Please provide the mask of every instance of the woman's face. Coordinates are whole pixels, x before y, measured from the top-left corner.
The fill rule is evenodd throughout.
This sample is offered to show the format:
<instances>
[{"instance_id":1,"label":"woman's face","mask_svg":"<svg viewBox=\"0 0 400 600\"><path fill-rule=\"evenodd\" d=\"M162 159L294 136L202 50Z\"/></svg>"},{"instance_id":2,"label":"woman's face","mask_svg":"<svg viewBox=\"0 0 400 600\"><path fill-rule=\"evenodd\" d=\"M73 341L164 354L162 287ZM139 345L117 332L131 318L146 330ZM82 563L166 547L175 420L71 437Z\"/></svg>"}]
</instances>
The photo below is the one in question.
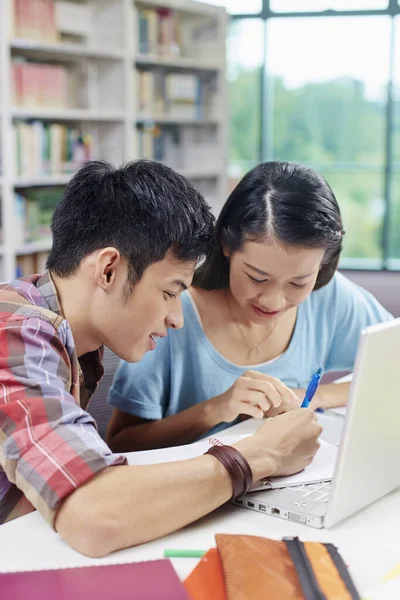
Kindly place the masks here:
<instances>
[{"instance_id":1,"label":"woman's face","mask_svg":"<svg viewBox=\"0 0 400 600\"><path fill-rule=\"evenodd\" d=\"M302 303L310 294L314 287L325 252L323 248L303 248L295 246L285 246L274 240L266 242L245 242L241 250L233 253L230 257L230 289L233 297L239 305L242 311L243 317L257 323L276 320L284 313ZM229 252L224 250L225 255L229 256Z\"/></svg>"}]
</instances>

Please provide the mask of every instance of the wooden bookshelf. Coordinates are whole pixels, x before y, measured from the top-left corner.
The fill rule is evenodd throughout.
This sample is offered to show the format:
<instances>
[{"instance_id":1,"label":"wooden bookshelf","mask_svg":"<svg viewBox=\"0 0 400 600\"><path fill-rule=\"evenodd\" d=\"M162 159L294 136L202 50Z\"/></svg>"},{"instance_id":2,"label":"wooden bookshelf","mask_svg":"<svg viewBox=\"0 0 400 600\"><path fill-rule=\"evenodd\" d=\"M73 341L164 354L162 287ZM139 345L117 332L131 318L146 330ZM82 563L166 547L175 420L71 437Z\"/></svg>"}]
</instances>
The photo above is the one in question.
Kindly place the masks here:
<instances>
[{"instance_id":1,"label":"wooden bookshelf","mask_svg":"<svg viewBox=\"0 0 400 600\"><path fill-rule=\"evenodd\" d=\"M197 2L194 0L163 0L160 4L159 0L137 0L137 5L141 7L150 8L157 8L162 7L167 8L185 13L189 15L207 15L214 17L218 8L214 5L201 2Z\"/></svg>"},{"instance_id":2,"label":"wooden bookshelf","mask_svg":"<svg viewBox=\"0 0 400 600\"><path fill-rule=\"evenodd\" d=\"M119 111L104 111L85 109L62 109L20 108L13 108L11 111L11 115L13 119L49 121L77 121L81 122L102 121L110 122L115 121L123 121L123 114Z\"/></svg>"},{"instance_id":3,"label":"wooden bookshelf","mask_svg":"<svg viewBox=\"0 0 400 600\"><path fill-rule=\"evenodd\" d=\"M13 187L18 189L27 188L37 187L54 186L65 186L71 179L72 175L61 175L46 175L31 178L27 178L19 177L13 180Z\"/></svg>"},{"instance_id":4,"label":"wooden bookshelf","mask_svg":"<svg viewBox=\"0 0 400 600\"><path fill-rule=\"evenodd\" d=\"M217 169L204 169L198 168L200 169L177 169L181 175L185 177L190 180L203 179L213 179L213 178L217 179L220 175Z\"/></svg>"},{"instance_id":5,"label":"wooden bookshelf","mask_svg":"<svg viewBox=\"0 0 400 600\"><path fill-rule=\"evenodd\" d=\"M61 57L66 60L69 55L72 59L81 58L93 58L113 60L120 60L124 58L124 54L122 50L110 48L96 48L84 46L75 43L49 44L39 42L39 41L14 38L10 42L10 49L22 53L27 56L53 60Z\"/></svg>"},{"instance_id":6,"label":"wooden bookshelf","mask_svg":"<svg viewBox=\"0 0 400 600\"><path fill-rule=\"evenodd\" d=\"M52 242L51 238L45 238L47 239L40 240L33 242L29 242L15 248L15 252L17 256L29 255L38 253L47 252L50 250Z\"/></svg>"},{"instance_id":7,"label":"wooden bookshelf","mask_svg":"<svg viewBox=\"0 0 400 600\"><path fill-rule=\"evenodd\" d=\"M147 54L138 54L136 57L136 66L150 66L160 68L175 70L187 70L195 72L198 71L218 71L224 68L224 64L220 61L216 62L215 60L205 60L177 56L179 57Z\"/></svg>"},{"instance_id":8,"label":"wooden bookshelf","mask_svg":"<svg viewBox=\"0 0 400 600\"><path fill-rule=\"evenodd\" d=\"M139 114L136 119L136 124L141 125L148 123L152 123L162 125L193 125L191 126L219 125L220 119L216 117L214 118L200 118L181 116L169 116L167 115L158 117L151 114L147 115L143 115Z\"/></svg>"},{"instance_id":9,"label":"wooden bookshelf","mask_svg":"<svg viewBox=\"0 0 400 600\"><path fill-rule=\"evenodd\" d=\"M35 198L42 192L44 199L53 193L60 193L82 161L89 158L102 158L118 164L126 160L144 157L161 160L191 180L217 212L227 193L227 136L225 58L227 16L224 8L190 0L41 0L41 10L48 10L47 19L36 17L31 24L17 12L28 1L31 16L37 0L0 0L0 200L1 204L0 281L11 279L22 270L42 269L52 240L45 226L40 238L20 221L35 216ZM154 89L154 106L144 108L140 78L142 73L148 73L144 79L159 78L168 93L161 101ZM43 86L49 79L50 65L56 68L59 87ZM150 20L152 47L143 48L143 33ZM49 216L47 206L43 218Z\"/></svg>"}]
</instances>

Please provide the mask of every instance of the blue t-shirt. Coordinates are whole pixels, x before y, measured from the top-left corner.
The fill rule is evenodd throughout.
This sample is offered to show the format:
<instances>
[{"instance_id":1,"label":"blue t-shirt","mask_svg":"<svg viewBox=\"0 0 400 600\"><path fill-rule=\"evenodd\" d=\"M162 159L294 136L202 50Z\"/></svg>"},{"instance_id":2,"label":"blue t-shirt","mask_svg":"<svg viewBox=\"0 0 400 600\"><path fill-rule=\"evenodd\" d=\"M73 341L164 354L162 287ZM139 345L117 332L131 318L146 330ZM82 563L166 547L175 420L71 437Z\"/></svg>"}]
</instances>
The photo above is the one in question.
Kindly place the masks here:
<instances>
[{"instance_id":1,"label":"blue t-shirt","mask_svg":"<svg viewBox=\"0 0 400 600\"><path fill-rule=\"evenodd\" d=\"M198 403L223 393L249 368L278 378L291 388L305 388L316 371L321 368L323 372L353 370L360 332L366 326L389 320L393 318L370 293L351 282L337 272L330 283L321 289L312 293L298 308L297 318L293 335L287 350L275 360L253 366L238 366L224 358L214 347L206 336L188 292L182 294L184 326L181 330L169 330L167 337L158 340L156 350L148 352L140 362L134 364L121 361L116 373L110 392L109 402L122 411L145 419L156 420L175 414ZM230 425L225 423L211 429L213 433Z\"/></svg>"}]
</instances>

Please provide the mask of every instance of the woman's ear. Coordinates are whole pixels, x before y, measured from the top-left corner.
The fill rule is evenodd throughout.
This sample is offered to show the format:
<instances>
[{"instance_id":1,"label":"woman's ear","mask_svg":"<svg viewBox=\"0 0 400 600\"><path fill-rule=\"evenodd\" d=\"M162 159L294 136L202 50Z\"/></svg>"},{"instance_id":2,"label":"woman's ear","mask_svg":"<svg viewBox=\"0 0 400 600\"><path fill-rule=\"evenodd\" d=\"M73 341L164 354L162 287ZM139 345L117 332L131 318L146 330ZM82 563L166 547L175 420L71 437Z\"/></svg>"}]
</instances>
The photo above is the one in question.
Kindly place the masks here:
<instances>
[{"instance_id":1,"label":"woman's ear","mask_svg":"<svg viewBox=\"0 0 400 600\"><path fill-rule=\"evenodd\" d=\"M225 245L223 243L222 248L223 255L227 258L231 257L230 256L230 252L229 248Z\"/></svg>"}]
</instances>

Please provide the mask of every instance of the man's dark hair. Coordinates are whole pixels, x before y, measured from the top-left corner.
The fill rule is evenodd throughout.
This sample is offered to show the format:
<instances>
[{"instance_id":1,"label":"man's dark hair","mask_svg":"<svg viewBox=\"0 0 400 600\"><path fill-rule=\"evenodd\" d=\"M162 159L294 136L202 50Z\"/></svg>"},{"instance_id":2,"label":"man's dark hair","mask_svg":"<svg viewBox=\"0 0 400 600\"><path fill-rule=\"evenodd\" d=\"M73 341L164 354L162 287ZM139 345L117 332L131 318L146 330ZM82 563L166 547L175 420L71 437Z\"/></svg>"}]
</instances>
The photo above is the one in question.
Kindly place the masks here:
<instances>
[{"instance_id":1,"label":"man's dark hair","mask_svg":"<svg viewBox=\"0 0 400 600\"><path fill-rule=\"evenodd\" d=\"M207 290L229 288L229 259L222 253L225 246L232 253L241 249L245 241L267 241L274 238L283 244L303 248L325 248L325 254L314 289L320 289L331 280L337 268L342 248L342 241L344 233L340 210L336 198L324 177L312 169L299 164L277 161L260 164L247 174L243 178L232 192L222 209L217 221L215 231L214 248L207 259L196 272L193 285Z\"/></svg>"},{"instance_id":2,"label":"man's dark hair","mask_svg":"<svg viewBox=\"0 0 400 600\"><path fill-rule=\"evenodd\" d=\"M189 261L201 259L207 254L213 234L214 218L209 207L201 195L185 178L166 166L153 161L139 160L117 168L104 161L91 161L84 164L71 180L54 212L52 222L53 243L46 267L60 277L67 278L75 274L82 260L95 250L111 246L116 248L128 262L128 281L130 288L139 281L148 265L163 260L169 250L178 260Z\"/></svg>"}]
</instances>

